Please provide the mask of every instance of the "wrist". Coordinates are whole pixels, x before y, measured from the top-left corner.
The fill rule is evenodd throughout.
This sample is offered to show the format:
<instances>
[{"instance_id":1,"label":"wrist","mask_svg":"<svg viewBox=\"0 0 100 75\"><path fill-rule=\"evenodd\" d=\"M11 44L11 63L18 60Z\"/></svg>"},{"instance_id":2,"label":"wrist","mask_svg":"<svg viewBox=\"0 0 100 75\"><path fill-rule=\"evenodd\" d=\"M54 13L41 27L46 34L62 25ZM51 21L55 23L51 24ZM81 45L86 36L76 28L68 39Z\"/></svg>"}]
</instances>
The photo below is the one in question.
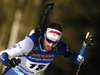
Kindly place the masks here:
<instances>
[{"instance_id":1,"label":"wrist","mask_svg":"<svg viewBox=\"0 0 100 75\"><path fill-rule=\"evenodd\" d=\"M5 64L9 59L8 58L8 54L5 52L1 54L0 57L0 61L4 66Z\"/></svg>"},{"instance_id":2,"label":"wrist","mask_svg":"<svg viewBox=\"0 0 100 75\"><path fill-rule=\"evenodd\" d=\"M84 57L80 55L78 55L77 60L79 63L82 59L82 63L84 61Z\"/></svg>"}]
</instances>

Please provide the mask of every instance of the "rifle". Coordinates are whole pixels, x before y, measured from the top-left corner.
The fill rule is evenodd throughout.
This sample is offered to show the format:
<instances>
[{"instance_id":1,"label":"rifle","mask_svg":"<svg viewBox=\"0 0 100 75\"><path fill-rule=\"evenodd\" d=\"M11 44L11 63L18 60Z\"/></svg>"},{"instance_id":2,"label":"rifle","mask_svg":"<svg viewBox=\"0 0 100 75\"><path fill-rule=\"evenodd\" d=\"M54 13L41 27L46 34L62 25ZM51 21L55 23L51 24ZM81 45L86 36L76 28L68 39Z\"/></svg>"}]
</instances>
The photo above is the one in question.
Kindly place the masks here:
<instances>
[{"instance_id":1,"label":"rifle","mask_svg":"<svg viewBox=\"0 0 100 75\"><path fill-rule=\"evenodd\" d=\"M30 36L36 34L41 33L42 34L43 33L42 28L43 30L43 26L46 16L47 16L50 9L53 9L54 3L48 3L50 4L46 4L45 9L42 20L40 25L36 25L38 26L29 33Z\"/></svg>"},{"instance_id":2,"label":"rifle","mask_svg":"<svg viewBox=\"0 0 100 75\"><path fill-rule=\"evenodd\" d=\"M53 9L54 3L48 3L50 4L46 4L45 8L45 12L44 12L42 20L40 25L37 25L37 27L31 31L29 35L31 36L32 35L36 35L36 40L33 48L32 49L26 56L29 56L32 52L33 54L33 51L38 47L36 47L38 42L39 36L43 33L42 30L44 22L49 10L52 9Z\"/></svg>"}]
</instances>

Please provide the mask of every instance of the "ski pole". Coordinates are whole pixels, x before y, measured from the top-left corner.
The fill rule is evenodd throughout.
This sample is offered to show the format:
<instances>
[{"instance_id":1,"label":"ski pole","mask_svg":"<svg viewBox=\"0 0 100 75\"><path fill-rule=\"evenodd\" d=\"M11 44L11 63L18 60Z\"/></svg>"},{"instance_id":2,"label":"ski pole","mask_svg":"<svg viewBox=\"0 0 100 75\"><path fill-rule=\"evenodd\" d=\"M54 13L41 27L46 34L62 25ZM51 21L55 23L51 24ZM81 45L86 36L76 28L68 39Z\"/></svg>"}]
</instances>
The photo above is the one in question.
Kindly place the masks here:
<instances>
[{"instance_id":1,"label":"ski pole","mask_svg":"<svg viewBox=\"0 0 100 75\"><path fill-rule=\"evenodd\" d=\"M84 57L85 53L87 48L89 48L89 44L88 46L84 41L83 44L85 48L84 52L82 56ZM88 39L89 37L93 37L93 33L91 32L92 33L88 32L87 33L85 39ZM77 70L76 75L78 75L80 68L82 64L83 58L82 58L80 62L79 66ZM93 45L92 43L91 45Z\"/></svg>"},{"instance_id":2,"label":"ski pole","mask_svg":"<svg viewBox=\"0 0 100 75\"><path fill-rule=\"evenodd\" d=\"M3 75L13 67L8 67L7 70L6 70L0 75Z\"/></svg>"}]
</instances>

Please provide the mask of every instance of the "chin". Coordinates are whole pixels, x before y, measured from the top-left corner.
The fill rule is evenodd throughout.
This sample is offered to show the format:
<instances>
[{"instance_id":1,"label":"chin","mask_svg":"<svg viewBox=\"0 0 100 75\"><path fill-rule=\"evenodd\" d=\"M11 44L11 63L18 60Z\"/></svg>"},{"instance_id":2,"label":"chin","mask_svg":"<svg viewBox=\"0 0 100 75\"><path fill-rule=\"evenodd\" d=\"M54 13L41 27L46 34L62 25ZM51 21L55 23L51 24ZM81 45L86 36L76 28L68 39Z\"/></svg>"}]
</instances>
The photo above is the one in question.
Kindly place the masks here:
<instances>
[{"instance_id":1,"label":"chin","mask_svg":"<svg viewBox=\"0 0 100 75\"><path fill-rule=\"evenodd\" d=\"M52 49L46 49L46 51L50 51Z\"/></svg>"}]
</instances>

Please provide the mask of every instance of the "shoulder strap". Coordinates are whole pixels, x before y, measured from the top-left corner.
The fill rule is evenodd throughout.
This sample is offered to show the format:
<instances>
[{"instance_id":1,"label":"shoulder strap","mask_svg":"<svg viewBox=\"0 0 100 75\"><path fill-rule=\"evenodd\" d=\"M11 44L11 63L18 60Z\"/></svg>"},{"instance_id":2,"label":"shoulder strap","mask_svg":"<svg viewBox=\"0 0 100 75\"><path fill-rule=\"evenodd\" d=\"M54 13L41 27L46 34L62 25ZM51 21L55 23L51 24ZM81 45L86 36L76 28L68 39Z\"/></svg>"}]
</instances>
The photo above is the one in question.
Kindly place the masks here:
<instances>
[{"instance_id":1,"label":"shoulder strap","mask_svg":"<svg viewBox=\"0 0 100 75\"><path fill-rule=\"evenodd\" d=\"M28 56L32 53L33 53L33 52L37 47L38 40L41 35L42 34L36 34L36 40L32 49L26 56L25 54L26 58Z\"/></svg>"},{"instance_id":2,"label":"shoulder strap","mask_svg":"<svg viewBox=\"0 0 100 75\"><path fill-rule=\"evenodd\" d=\"M56 55L58 55L58 49L56 45L54 48L56 52Z\"/></svg>"}]
</instances>

